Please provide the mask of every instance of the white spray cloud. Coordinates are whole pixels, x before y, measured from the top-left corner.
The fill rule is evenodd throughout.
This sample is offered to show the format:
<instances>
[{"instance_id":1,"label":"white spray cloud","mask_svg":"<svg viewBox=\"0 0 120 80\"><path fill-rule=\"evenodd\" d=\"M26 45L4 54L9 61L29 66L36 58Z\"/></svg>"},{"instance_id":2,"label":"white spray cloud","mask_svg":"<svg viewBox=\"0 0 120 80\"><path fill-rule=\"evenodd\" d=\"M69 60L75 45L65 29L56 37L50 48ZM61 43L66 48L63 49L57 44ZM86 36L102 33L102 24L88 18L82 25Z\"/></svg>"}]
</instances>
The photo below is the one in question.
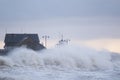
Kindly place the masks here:
<instances>
[{"instance_id":1,"label":"white spray cloud","mask_svg":"<svg viewBox=\"0 0 120 80\"><path fill-rule=\"evenodd\" d=\"M76 46L70 45L66 45L66 46L51 48L53 49L49 49L41 51L37 51L37 52L23 47L19 48L16 49L11 52L10 52L8 56L5 56L9 59L12 60L13 64L14 62L14 66L22 67L27 66L34 67L39 67L37 68L45 67L43 68L49 67L53 68L54 67L58 68L75 69L83 69L87 70L102 69L112 69L113 67L113 63L111 61L111 57L110 53L106 52L108 51L103 51L99 52L83 46ZM6 58L4 61L6 62Z\"/></svg>"}]
</instances>

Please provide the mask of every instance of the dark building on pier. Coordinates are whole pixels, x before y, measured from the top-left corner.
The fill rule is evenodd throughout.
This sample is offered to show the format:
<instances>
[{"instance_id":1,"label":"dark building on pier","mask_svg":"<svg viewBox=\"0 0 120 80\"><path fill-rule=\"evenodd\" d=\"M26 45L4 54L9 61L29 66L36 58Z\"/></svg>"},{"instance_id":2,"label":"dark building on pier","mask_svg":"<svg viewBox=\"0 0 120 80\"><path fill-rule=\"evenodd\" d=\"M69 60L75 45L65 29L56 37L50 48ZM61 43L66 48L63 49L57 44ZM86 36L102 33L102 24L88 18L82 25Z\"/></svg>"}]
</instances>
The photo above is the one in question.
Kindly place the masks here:
<instances>
[{"instance_id":1,"label":"dark building on pier","mask_svg":"<svg viewBox=\"0 0 120 80\"><path fill-rule=\"evenodd\" d=\"M16 47L18 47L24 45L28 48L35 50L40 50L46 48L41 44L40 43L39 39L38 34L6 34L4 42L5 44L4 48L6 49L10 49Z\"/></svg>"},{"instance_id":2,"label":"dark building on pier","mask_svg":"<svg viewBox=\"0 0 120 80\"><path fill-rule=\"evenodd\" d=\"M11 50L16 47L19 47L25 45L27 48L35 50L41 50L45 48L41 43L40 45L40 41L38 35L39 34L6 34L5 37L4 43L5 43L3 51L1 48L0 53L2 54L6 53L10 50Z\"/></svg>"}]
</instances>

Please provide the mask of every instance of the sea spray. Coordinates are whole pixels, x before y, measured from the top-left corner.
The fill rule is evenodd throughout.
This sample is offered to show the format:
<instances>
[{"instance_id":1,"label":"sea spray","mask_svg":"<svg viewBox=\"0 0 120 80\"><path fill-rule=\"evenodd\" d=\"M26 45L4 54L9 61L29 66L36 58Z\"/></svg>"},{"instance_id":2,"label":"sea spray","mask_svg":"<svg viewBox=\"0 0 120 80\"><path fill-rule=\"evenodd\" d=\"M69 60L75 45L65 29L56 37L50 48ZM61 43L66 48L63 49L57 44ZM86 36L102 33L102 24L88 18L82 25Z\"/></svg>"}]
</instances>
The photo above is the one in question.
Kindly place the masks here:
<instances>
[{"instance_id":1,"label":"sea spray","mask_svg":"<svg viewBox=\"0 0 120 80\"><path fill-rule=\"evenodd\" d=\"M109 53L106 51L100 51L100 52L87 47L81 46L75 46L71 45L73 46L64 46L51 49L45 51L41 57L43 57L44 64L47 65L52 65L50 66L54 65L64 67L75 68L90 69L96 69L94 68L103 69L111 69L113 66L111 61L111 57L110 53Z\"/></svg>"},{"instance_id":2,"label":"sea spray","mask_svg":"<svg viewBox=\"0 0 120 80\"><path fill-rule=\"evenodd\" d=\"M21 48L17 48L10 52L8 56L9 57L12 59L16 66L32 66L30 67L34 66L32 67L42 66L42 60L37 52L34 51L30 49L23 47L19 47Z\"/></svg>"},{"instance_id":3,"label":"sea spray","mask_svg":"<svg viewBox=\"0 0 120 80\"><path fill-rule=\"evenodd\" d=\"M13 60L12 62L11 58L3 56L0 56L0 67L7 67L5 66L9 67L13 67L14 65Z\"/></svg>"},{"instance_id":4,"label":"sea spray","mask_svg":"<svg viewBox=\"0 0 120 80\"><path fill-rule=\"evenodd\" d=\"M10 52L8 55L4 56L0 56L0 61L2 61L5 63L1 65L0 66L0 80L119 80L120 78L119 73L120 75L120 55L118 54L112 54L109 52L104 50L102 51L97 51L87 47L81 46L73 46L67 45L69 46L61 46L41 51L37 51L37 52L30 49L24 48L26 47L17 48ZM9 66L7 65L11 65L11 67ZM5 67L2 67L3 66Z\"/></svg>"},{"instance_id":5,"label":"sea spray","mask_svg":"<svg viewBox=\"0 0 120 80\"><path fill-rule=\"evenodd\" d=\"M57 47L49 49L47 49L43 51L37 51L37 52L30 49L24 48L26 47L17 48L10 52L8 56L6 57L9 57L13 62L16 66L22 66L39 67L53 67L62 68L81 69L91 70L96 69L112 69L113 65L111 61L111 57L110 53L109 53L106 51L97 51L87 47L81 46L66 45L66 46Z\"/></svg>"}]
</instances>

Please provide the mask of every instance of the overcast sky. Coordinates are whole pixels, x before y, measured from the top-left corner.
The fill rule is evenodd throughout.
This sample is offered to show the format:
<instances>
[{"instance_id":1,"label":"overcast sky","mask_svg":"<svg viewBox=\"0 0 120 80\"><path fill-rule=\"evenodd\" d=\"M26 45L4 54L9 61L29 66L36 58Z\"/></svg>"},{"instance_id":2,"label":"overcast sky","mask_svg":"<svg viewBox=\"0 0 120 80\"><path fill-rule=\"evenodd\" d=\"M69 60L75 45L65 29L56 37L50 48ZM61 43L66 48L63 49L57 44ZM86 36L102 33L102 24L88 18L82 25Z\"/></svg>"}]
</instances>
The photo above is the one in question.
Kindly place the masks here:
<instances>
[{"instance_id":1,"label":"overcast sky","mask_svg":"<svg viewBox=\"0 0 120 80\"><path fill-rule=\"evenodd\" d=\"M6 32L9 33L37 33L40 35L38 36L46 35L44 34L51 36L51 38L55 38L61 34L64 34L66 38L72 38L87 40L92 39L111 38L120 38L120 0L0 0L0 39L2 40L4 39L4 35Z\"/></svg>"}]
</instances>

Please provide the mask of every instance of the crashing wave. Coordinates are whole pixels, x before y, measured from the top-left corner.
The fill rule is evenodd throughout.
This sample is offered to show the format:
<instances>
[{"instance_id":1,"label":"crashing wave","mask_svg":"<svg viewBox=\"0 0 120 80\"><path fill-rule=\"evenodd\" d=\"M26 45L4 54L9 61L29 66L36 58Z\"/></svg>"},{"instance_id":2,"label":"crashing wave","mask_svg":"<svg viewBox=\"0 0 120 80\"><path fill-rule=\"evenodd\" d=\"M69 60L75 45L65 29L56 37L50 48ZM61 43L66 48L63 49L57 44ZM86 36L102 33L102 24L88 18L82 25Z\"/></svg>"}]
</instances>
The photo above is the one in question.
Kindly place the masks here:
<instances>
[{"instance_id":1,"label":"crashing wave","mask_svg":"<svg viewBox=\"0 0 120 80\"><path fill-rule=\"evenodd\" d=\"M0 64L2 65L15 66L22 67L20 66L39 67L37 68L44 67L51 67L61 68L82 69L90 70L97 69L111 69L113 68L113 64L112 60L111 55L109 52L105 51L97 51L87 47L81 46L75 46L65 45L67 46L60 47L56 47L54 48L41 51L37 51L37 52L30 49L24 48L26 47L17 48L10 52L6 57L2 56L0 58Z\"/></svg>"}]
</instances>

